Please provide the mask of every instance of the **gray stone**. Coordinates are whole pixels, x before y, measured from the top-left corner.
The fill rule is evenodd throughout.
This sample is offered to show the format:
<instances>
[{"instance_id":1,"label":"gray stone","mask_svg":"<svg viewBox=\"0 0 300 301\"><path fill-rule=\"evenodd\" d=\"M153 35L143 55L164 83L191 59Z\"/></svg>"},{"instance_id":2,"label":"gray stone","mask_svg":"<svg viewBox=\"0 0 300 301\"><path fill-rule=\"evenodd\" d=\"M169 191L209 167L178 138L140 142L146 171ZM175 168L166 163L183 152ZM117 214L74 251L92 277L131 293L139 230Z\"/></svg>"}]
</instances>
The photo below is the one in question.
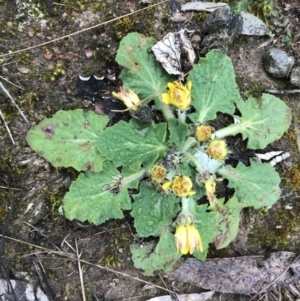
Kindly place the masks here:
<instances>
[{"instance_id":1,"label":"gray stone","mask_svg":"<svg viewBox=\"0 0 300 301\"><path fill-rule=\"evenodd\" d=\"M294 85L298 87L300 87L300 66L296 66L298 67L294 67L291 72L290 78L290 82Z\"/></svg>"},{"instance_id":2,"label":"gray stone","mask_svg":"<svg viewBox=\"0 0 300 301\"><path fill-rule=\"evenodd\" d=\"M288 77L289 74L295 62L295 59L291 56L290 56L284 51L280 49L272 48L271 48L265 52L262 58L263 64L266 71L272 76L276 78L279 78Z\"/></svg>"}]
</instances>

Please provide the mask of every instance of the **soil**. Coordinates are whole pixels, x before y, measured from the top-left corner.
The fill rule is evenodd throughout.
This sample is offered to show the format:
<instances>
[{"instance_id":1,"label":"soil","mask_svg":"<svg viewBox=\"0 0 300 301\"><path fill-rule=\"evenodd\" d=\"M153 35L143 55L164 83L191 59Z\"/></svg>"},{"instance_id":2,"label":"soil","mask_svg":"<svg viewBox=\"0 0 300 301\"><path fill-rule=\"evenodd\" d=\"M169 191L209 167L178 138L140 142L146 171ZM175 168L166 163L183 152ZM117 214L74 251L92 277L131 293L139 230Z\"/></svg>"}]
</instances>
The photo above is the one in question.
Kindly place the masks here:
<instances>
[{"instance_id":1,"label":"soil","mask_svg":"<svg viewBox=\"0 0 300 301\"><path fill-rule=\"evenodd\" d=\"M175 24L169 20L168 2L149 8L147 1L87 0L78 1L70 0L53 1L17 0L0 0L0 80L27 118L27 123L4 92L0 100L0 109L11 131L13 143L1 118L0 125L0 214L2 233L8 238L2 239L1 260L1 278L29 279L36 285L38 280L32 259L37 257L41 262L56 300L84 301L76 257L76 246L83 262L81 266L86 300L132 300L141 301L168 293L157 286L166 287L161 277L144 277L139 270L135 269L131 260L129 247L132 242L137 240L129 213L121 221L109 221L102 225L89 227L72 223L58 213L62 199L72 180L79 174L71 169L56 169L29 148L24 137L31 127L61 109L68 110L78 108L95 111L94 103L83 98L75 86L79 75L89 76L93 75L117 78L121 70L114 60L121 38L130 32L137 32L159 39L169 32L175 30ZM293 122L288 132L278 141L266 149L289 151L291 156L276 166L282 178L282 198L267 212L244 211L239 234L229 248L219 251L212 249L209 257L263 254L267 250L279 250L300 251L300 244L298 235L300 223L299 187L300 179L299 150L299 94L279 95L292 108ZM232 44L227 53L233 62L237 76L237 82L244 97L259 97L264 89L292 89L287 79L273 79L264 72L261 62L261 57L266 48L273 44L291 54L300 63L300 30L299 23L300 11L297 0L275 1L276 10L289 21L290 39L282 28L272 41L268 36L241 36ZM184 26L201 34L203 13L186 13ZM202 292L200 288L181 283L169 283L170 287L180 293ZM250 300L247 296L215 294L214 300ZM41 44L72 33L76 34L51 43L6 56L1 55ZM111 88L116 91L121 81L110 80ZM117 17L134 12L144 8L141 12L107 22ZM89 26L100 25L85 31ZM263 46L266 41L271 41L267 46Z\"/></svg>"}]
</instances>

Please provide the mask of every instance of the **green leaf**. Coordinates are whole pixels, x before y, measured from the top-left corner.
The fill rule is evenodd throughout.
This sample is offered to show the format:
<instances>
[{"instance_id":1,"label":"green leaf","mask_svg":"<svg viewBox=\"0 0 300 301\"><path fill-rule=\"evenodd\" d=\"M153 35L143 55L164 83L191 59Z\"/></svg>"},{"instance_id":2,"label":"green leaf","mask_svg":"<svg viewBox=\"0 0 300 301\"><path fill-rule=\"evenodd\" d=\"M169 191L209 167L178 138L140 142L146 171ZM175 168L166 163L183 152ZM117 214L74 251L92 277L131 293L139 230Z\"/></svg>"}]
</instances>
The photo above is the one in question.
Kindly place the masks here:
<instances>
[{"instance_id":1,"label":"green leaf","mask_svg":"<svg viewBox=\"0 0 300 301\"><path fill-rule=\"evenodd\" d=\"M282 137L283 133L289 128L292 116L290 108L285 103L275 96L267 94L263 94L260 100L254 98L250 98L245 102L241 101L236 105L241 113L242 117L237 117L240 123L231 125L230 126L216 132L215 137L223 137L229 135L234 135L241 133L244 139L248 138L248 148L255 149L263 149L269 144Z\"/></svg>"},{"instance_id":2,"label":"green leaf","mask_svg":"<svg viewBox=\"0 0 300 301\"><path fill-rule=\"evenodd\" d=\"M159 193L153 186L150 186L143 181L140 186L140 193L134 197L133 209L131 214L134 218L134 225L136 229L139 236L143 237L147 237L152 235L157 236L161 233L165 226L172 224L173 219L176 215L180 209L179 203L180 199L176 197L173 193L168 195Z\"/></svg>"},{"instance_id":3,"label":"green leaf","mask_svg":"<svg viewBox=\"0 0 300 301\"><path fill-rule=\"evenodd\" d=\"M44 120L28 132L26 139L31 148L51 163L55 167L72 167L79 171L84 170L98 172L102 170L102 164L105 159L100 154L96 146L96 141L105 128L109 120L107 117L98 115L92 111L86 112L80 109L72 111L58 111L52 118L48 118Z\"/></svg>"},{"instance_id":4,"label":"green leaf","mask_svg":"<svg viewBox=\"0 0 300 301\"><path fill-rule=\"evenodd\" d=\"M111 162L104 162L103 171L98 173L81 173L76 181L72 182L69 190L66 194L63 200L63 205L65 216L70 220L77 219L81 221L88 221L97 225L101 224L107 220L112 218L119 219L124 217L121 209L131 210L131 201L127 189L132 184L128 183L126 185L119 187L117 182L112 177L121 176ZM116 183L115 190L121 189L116 195L112 188L112 190L106 188L105 186Z\"/></svg>"},{"instance_id":5,"label":"green leaf","mask_svg":"<svg viewBox=\"0 0 300 301\"><path fill-rule=\"evenodd\" d=\"M169 120L168 121L168 127L170 134L169 140L168 143L170 146L174 145L178 147L179 146L183 144L185 140L189 133L188 127L187 123L185 123L177 119L171 119Z\"/></svg>"},{"instance_id":6,"label":"green leaf","mask_svg":"<svg viewBox=\"0 0 300 301\"><path fill-rule=\"evenodd\" d=\"M149 50L156 42L156 40L152 38L148 38L141 34L135 33L131 33L122 39L116 58L117 63L125 68L122 72L120 76L126 88L133 90L143 98L150 97L156 101L157 109L161 108L161 94L166 90L168 82L174 78L167 74L156 60L154 54Z\"/></svg>"},{"instance_id":7,"label":"green leaf","mask_svg":"<svg viewBox=\"0 0 300 301\"><path fill-rule=\"evenodd\" d=\"M140 244L131 244L132 259L136 268L144 270L144 275L148 276L152 276L155 271L161 271L159 270L168 271L172 271L173 267L176 262L181 256L181 254L176 252L176 250L174 234L166 230L160 237L159 242L154 249L154 243L141 247Z\"/></svg>"},{"instance_id":8,"label":"green leaf","mask_svg":"<svg viewBox=\"0 0 300 301\"><path fill-rule=\"evenodd\" d=\"M214 242L216 249L221 249L227 247L235 238L238 232L239 227L240 215L241 210L244 208L244 204L238 202L237 198L234 197L224 204L224 198L218 199L216 204L217 214L215 225L216 225L217 234L215 238Z\"/></svg>"},{"instance_id":9,"label":"green leaf","mask_svg":"<svg viewBox=\"0 0 300 301\"><path fill-rule=\"evenodd\" d=\"M279 199L281 192L279 185L281 180L280 177L273 167L268 163L262 163L251 160L251 166L247 167L241 163L238 164L236 168L229 166L224 167L218 170L218 173L224 178L228 179L229 183L228 186L235 189L235 195L239 201L243 203L246 206L252 206L257 209L266 206L271 206Z\"/></svg>"},{"instance_id":10,"label":"green leaf","mask_svg":"<svg viewBox=\"0 0 300 301\"><path fill-rule=\"evenodd\" d=\"M121 121L111 127L106 129L100 136L97 142L97 146L101 154L110 160L113 161L116 167L123 166L130 166L133 170L137 170L141 166L142 162L145 166L153 164L157 159L163 157L166 153L166 148L165 144L166 136L166 124L162 123L155 125L148 126L148 131L144 131L141 136L140 132L136 129L134 121L129 123Z\"/></svg>"},{"instance_id":11,"label":"green leaf","mask_svg":"<svg viewBox=\"0 0 300 301\"><path fill-rule=\"evenodd\" d=\"M188 79L192 81L192 105L196 110L196 112L188 115L191 120L195 123L203 123L206 121L216 119L216 113L219 112L233 114L235 110L235 103L239 101L240 97L236 83L234 70L230 58L218 51L214 50L207 54L206 58L201 58L199 62L190 73Z\"/></svg>"},{"instance_id":12,"label":"green leaf","mask_svg":"<svg viewBox=\"0 0 300 301\"><path fill-rule=\"evenodd\" d=\"M201 252L197 250L196 249L194 253L192 255L201 260L205 260L208 251L209 245L213 240L216 235L216 219L217 213L215 212L208 212L207 209L207 205L199 205L195 206L195 212L194 212L196 217L197 223L196 225L199 231L201 237L203 248L203 252Z\"/></svg>"}]
</instances>

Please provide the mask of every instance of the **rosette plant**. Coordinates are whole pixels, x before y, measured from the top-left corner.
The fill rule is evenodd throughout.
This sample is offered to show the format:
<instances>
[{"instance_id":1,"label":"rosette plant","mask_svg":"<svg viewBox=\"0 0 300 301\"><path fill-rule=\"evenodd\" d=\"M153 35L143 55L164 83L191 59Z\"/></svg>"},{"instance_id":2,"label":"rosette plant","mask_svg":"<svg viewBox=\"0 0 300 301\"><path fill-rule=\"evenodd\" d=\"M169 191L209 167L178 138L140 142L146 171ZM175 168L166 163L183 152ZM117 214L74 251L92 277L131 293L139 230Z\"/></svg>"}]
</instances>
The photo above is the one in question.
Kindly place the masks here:
<instances>
[{"instance_id":1,"label":"rosette plant","mask_svg":"<svg viewBox=\"0 0 300 301\"><path fill-rule=\"evenodd\" d=\"M291 110L278 98L264 93L260 99L251 98L243 100L236 85L234 70L230 58L217 51L211 51L195 65L183 83L166 73L149 50L155 44L155 40L136 33L131 33L122 40L115 60L124 68L120 76L124 84L119 93L114 93L130 110L139 111L150 101L159 117L146 125L133 118L128 122L122 120L110 126L108 117L79 109L71 111L60 111L31 129L26 138L31 148L37 152L56 167L71 167L81 172L64 197L62 207L67 219L85 221L99 225L110 219L123 219L123 210L129 210L134 220L134 226L139 237L149 237L151 241L142 248L139 244L131 244L132 258L136 267L144 270L145 275L151 275L157 270L171 270L175 262L184 254L191 254L201 260L206 258L209 244L213 243L217 249L226 247L237 235L241 209L248 207L258 208L272 206L280 196L280 177L272 165L251 159L248 167L241 162L232 167L227 159L230 151L227 145L227 139L233 139L239 133L246 142L248 149L263 149L269 144L280 138L291 123ZM217 112L232 115L232 124L222 128L209 125L217 118ZM231 188L232 194L224 198L218 191L219 184Z\"/></svg>"}]
</instances>

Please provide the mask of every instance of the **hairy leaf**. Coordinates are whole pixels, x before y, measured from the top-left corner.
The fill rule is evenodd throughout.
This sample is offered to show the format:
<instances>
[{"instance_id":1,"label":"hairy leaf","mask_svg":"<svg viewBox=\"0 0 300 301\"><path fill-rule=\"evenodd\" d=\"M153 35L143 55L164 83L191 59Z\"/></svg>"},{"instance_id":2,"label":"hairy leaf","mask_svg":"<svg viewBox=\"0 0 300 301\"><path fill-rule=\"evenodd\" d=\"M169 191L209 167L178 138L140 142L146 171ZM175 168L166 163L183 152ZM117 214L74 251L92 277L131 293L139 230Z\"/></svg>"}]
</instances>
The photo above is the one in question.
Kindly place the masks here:
<instances>
[{"instance_id":1,"label":"hairy leaf","mask_svg":"<svg viewBox=\"0 0 300 301\"><path fill-rule=\"evenodd\" d=\"M175 263L181 256L181 254L176 252L175 239L173 234L166 230L160 237L158 244L154 248L154 243L141 247L140 243L131 245L132 259L136 268L144 270L144 275L148 276L152 276L155 271L161 271L159 270L167 271L171 271Z\"/></svg>"},{"instance_id":2,"label":"hairy leaf","mask_svg":"<svg viewBox=\"0 0 300 301\"><path fill-rule=\"evenodd\" d=\"M212 51L207 54L206 58L202 58L190 73L188 79L192 81L192 97L193 99L191 104L196 110L196 112L189 115L189 118L195 123L203 123L206 121L211 120L216 118L216 113L219 112L233 114L235 110L235 103L239 101L240 97L236 83L234 70L230 58L218 51Z\"/></svg>"},{"instance_id":3,"label":"hairy leaf","mask_svg":"<svg viewBox=\"0 0 300 301\"><path fill-rule=\"evenodd\" d=\"M273 167L268 163L262 163L251 160L251 166L247 167L241 163L238 164L236 168L229 166L224 167L218 170L218 173L224 178L228 179L229 183L228 186L235 189L235 195L239 201L243 203L246 206L252 206L257 209L258 209L264 206L271 206L279 199L281 192L279 185L281 180L280 177Z\"/></svg>"},{"instance_id":4,"label":"hairy leaf","mask_svg":"<svg viewBox=\"0 0 300 301\"><path fill-rule=\"evenodd\" d=\"M139 168L143 162L144 166L153 164L157 159L163 157L166 153L165 138L166 140L166 124L162 123L155 125L151 125L142 132L137 130L134 122L129 123L121 121L111 127L106 129L100 136L97 142L97 146L101 154L110 160L113 161L116 167L122 166L129 166L135 170Z\"/></svg>"},{"instance_id":5,"label":"hairy leaf","mask_svg":"<svg viewBox=\"0 0 300 301\"><path fill-rule=\"evenodd\" d=\"M156 43L155 39L146 37L141 34L135 33L131 33L122 39L117 53L116 60L118 64L124 67L124 68L120 76L126 88L133 90L140 95L141 98L150 97L156 101L157 108L161 108L161 94L166 90L168 81L172 81L172 77L168 75L157 61L153 53L149 49Z\"/></svg>"},{"instance_id":6,"label":"hairy leaf","mask_svg":"<svg viewBox=\"0 0 300 301\"><path fill-rule=\"evenodd\" d=\"M217 232L216 239L215 237L214 242L216 249L226 248L235 238L238 232L240 217L240 211L244 208L244 204L238 202L238 200L234 197L224 204L224 198L217 200L216 208L217 212L216 221L215 223Z\"/></svg>"},{"instance_id":7,"label":"hairy leaf","mask_svg":"<svg viewBox=\"0 0 300 301\"><path fill-rule=\"evenodd\" d=\"M230 126L216 132L215 137L223 137L229 135L234 135L241 133L244 139L248 138L248 148L255 149L263 149L269 144L282 137L283 133L289 128L292 116L290 108L286 106L286 104L278 98L272 95L267 94L263 94L260 100L254 98L250 98L245 102L241 101L236 105L241 113L242 117L236 117L239 119L239 123Z\"/></svg>"},{"instance_id":8,"label":"hairy leaf","mask_svg":"<svg viewBox=\"0 0 300 301\"><path fill-rule=\"evenodd\" d=\"M152 186L147 185L144 181L140 186L140 193L134 197L133 209L131 214L134 218L134 225L136 229L139 236L143 237L154 236L158 236L162 231L166 225L171 225L173 219L179 211L180 207L179 205L180 199L173 194L161 194Z\"/></svg>"},{"instance_id":9,"label":"hairy leaf","mask_svg":"<svg viewBox=\"0 0 300 301\"><path fill-rule=\"evenodd\" d=\"M128 182L127 184L120 187L114 178L121 175L110 162L104 162L103 171L98 173L81 173L76 181L72 182L69 190L64 197L63 202L64 213L69 220L77 219L81 221L88 221L96 225L101 224L107 220L112 218L119 219L124 217L121 209L131 210L131 201L128 193L127 188L136 186L135 180L132 183ZM115 182L117 186L111 186L111 190L108 185L114 184Z\"/></svg>"},{"instance_id":10,"label":"hairy leaf","mask_svg":"<svg viewBox=\"0 0 300 301\"><path fill-rule=\"evenodd\" d=\"M96 141L105 128L109 120L107 117L98 115L92 111L86 112L80 109L72 111L58 111L52 118L48 118L44 120L28 132L26 139L31 148L51 163L55 167L72 167L79 171L84 170L98 172L102 170L102 166L104 159L99 152L96 146Z\"/></svg>"}]
</instances>

